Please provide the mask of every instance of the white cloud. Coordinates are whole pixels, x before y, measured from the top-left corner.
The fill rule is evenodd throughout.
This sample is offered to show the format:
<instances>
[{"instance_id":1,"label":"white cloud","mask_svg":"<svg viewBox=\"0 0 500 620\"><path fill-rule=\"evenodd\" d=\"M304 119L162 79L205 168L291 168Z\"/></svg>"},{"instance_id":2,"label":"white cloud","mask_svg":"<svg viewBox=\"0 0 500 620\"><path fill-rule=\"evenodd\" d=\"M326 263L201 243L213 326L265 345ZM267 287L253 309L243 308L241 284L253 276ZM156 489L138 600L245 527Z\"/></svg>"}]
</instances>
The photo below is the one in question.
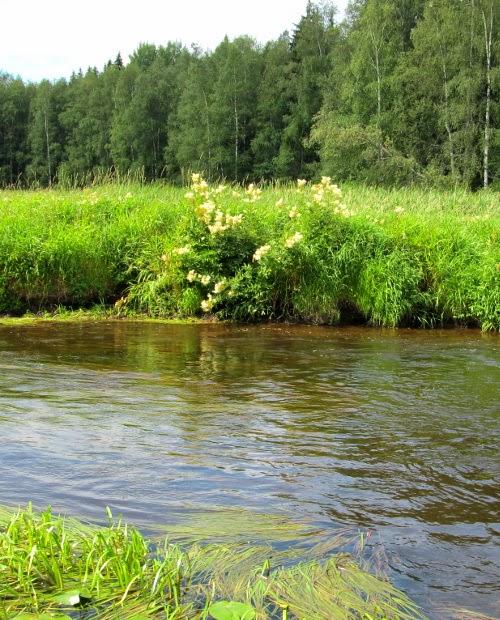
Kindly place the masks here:
<instances>
[{"instance_id":1,"label":"white cloud","mask_svg":"<svg viewBox=\"0 0 500 620\"><path fill-rule=\"evenodd\" d=\"M197 43L203 48L214 48L226 34L231 38L243 34L249 34L261 42L275 38L286 29L291 30L305 11L306 0L174 0L85 0L0 0L0 69L29 80L52 79L69 76L73 70L95 66L101 69L108 59L114 59L119 50L124 59L142 42L164 44L170 40L180 41L186 44ZM339 0L338 6L343 7L347 0Z\"/></svg>"}]
</instances>

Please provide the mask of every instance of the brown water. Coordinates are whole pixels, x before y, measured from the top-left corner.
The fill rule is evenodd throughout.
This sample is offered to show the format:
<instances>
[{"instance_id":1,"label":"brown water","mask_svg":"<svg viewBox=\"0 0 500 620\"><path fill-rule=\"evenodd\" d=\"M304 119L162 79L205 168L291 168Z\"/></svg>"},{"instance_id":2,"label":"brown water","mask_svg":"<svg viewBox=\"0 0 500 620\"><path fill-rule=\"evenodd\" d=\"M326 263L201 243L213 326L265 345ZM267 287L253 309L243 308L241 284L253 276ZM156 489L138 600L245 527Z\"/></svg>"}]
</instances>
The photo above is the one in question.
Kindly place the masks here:
<instances>
[{"instance_id":1,"label":"brown water","mask_svg":"<svg viewBox=\"0 0 500 620\"><path fill-rule=\"evenodd\" d=\"M214 506L237 506L254 511L284 514L296 520L309 519L325 527L347 526L372 531L371 540L386 551L391 578L429 612L450 604L500 616L500 451L498 389L500 377L500 338L473 331L424 331L282 327L179 326L137 323L49 324L19 327L0 326L0 504L33 503L101 520L106 506L147 527Z\"/></svg>"}]
</instances>

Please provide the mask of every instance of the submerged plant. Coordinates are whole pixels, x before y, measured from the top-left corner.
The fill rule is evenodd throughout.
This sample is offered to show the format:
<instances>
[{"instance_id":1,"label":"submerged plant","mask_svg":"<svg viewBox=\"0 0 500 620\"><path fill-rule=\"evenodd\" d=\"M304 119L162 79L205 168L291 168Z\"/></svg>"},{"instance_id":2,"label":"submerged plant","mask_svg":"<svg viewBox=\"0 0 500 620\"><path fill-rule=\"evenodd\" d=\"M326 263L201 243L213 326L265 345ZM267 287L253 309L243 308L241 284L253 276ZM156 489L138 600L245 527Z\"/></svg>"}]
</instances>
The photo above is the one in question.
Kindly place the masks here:
<instances>
[{"instance_id":1,"label":"submerged plant","mask_svg":"<svg viewBox=\"0 0 500 620\"><path fill-rule=\"evenodd\" d=\"M54 515L50 509L37 513L29 508L15 512L0 510L0 618L87 618L140 620L144 618L236 620L293 619L414 619L423 617L417 606L385 580L364 570L345 552L320 560L298 561L298 552L291 550L279 552L264 544L243 545L235 542L173 544L166 539L147 540L135 529L110 517L108 527L90 526L76 520Z\"/></svg>"}]
</instances>

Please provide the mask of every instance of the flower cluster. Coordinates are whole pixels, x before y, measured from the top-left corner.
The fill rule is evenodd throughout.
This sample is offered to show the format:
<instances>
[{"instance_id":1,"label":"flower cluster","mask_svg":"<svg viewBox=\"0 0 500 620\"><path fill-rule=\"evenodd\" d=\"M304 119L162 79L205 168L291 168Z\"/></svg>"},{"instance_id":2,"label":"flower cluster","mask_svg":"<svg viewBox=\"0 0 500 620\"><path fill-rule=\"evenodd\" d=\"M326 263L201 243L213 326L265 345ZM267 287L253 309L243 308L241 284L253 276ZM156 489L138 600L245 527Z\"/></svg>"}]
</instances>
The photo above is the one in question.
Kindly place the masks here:
<instances>
[{"instance_id":1,"label":"flower cluster","mask_svg":"<svg viewBox=\"0 0 500 620\"><path fill-rule=\"evenodd\" d=\"M210 312L217 301L216 297L213 296L212 293L208 293L207 298L201 301L201 308L203 312ZM227 283L224 278L216 283L213 290L213 294L216 295L222 293L227 287Z\"/></svg>"},{"instance_id":2,"label":"flower cluster","mask_svg":"<svg viewBox=\"0 0 500 620\"><path fill-rule=\"evenodd\" d=\"M199 219L203 221L207 225L212 221L213 215L216 210L216 204L209 199L201 204L196 208L196 213Z\"/></svg>"},{"instance_id":3,"label":"flower cluster","mask_svg":"<svg viewBox=\"0 0 500 620\"><path fill-rule=\"evenodd\" d=\"M243 214L233 215L224 212L218 209L214 201L210 199L211 196L220 194L227 189L225 185L219 185L214 191L210 190L206 181L202 178L200 174L192 174L192 191L188 192L185 196L190 199L194 200L199 197L202 201L196 208L196 215L208 228L210 234L215 235L241 224L243 218Z\"/></svg>"},{"instance_id":4,"label":"flower cluster","mask_svg":"<svg viewBox=\"0 0 500 620\"><path fill-rule=\"evenodd\" d=\"M354 211L348 209L346 205L344 203L340 202L333 208L335 214L345 217L350 217L354 215Z\"/></svg>"},{"instance_id":5,"label":"flower cluster","mask_svg":"<svg viewBox=\"0 0 500 620\"><path fill-rule=\"evenodd\" d=\"M271 248L271 244L267 244L257 248L253 255L253 261L259 261L268 253Z\"/></svg>"},{"instance_id":6,"label":"flower cluster","mask_svg":"<svg viewBox=\"0 0 500 620\"><path fill-rule=\"evenodd\" d=\"M214 235L225 231L237 225L241 224L243 218L243 214L235 215L225 214L221 211L217 210L211 224L204 220L208 227L210 233Z\"/></svg>"},{"instance_id":7,"label":"flower cluster","mask_svg":"<svg viewBox=\"0 0 500 620\"><path fill-rule=\"evenodd\" d=\"M252 184L249 184L245 191L247 198L245 198L245 202L254 202L258 200L260 198L262 191L261 189L256 187L255 184L251 183Z\"/></svg>"},{"instance_id":8,"label":"flower cluster","mask_svg":"<svg viewBox=\"0 0 500 620\"><path fill-rule=\"evenodd\" d=\"M312 185L311 188L313 192L313 200L320 204L327 195L334 198L337 202L341 200L342 194L340 188L336 185L331 183L331 178L327 176L322 176L320 183Z\"/></svg>"},{"instance_id":9,"label":"flower cluster","mask_svg":"<svg viewBox=\"0 0 500 620\"><path fill-rule=\"evenodd\" d=\"M196 196L207 197L209 196L210 192L208 184L199 173L193 173L191 176L191 191L186 194L186 198L192 199Z\"/></svg>"},{"instance_id":10,"label":"flower cluster","mask_svg":"<svg viewBox=\"0 0 500 620\"><path fill-rule=\"evenodd\" d=\"M326 207L334 213L347 217L352 214L342 202L342 193L338 186L333 184L330 177L323 176L318 184L310 184L304 179L297 179L297 197L296 204L290 204L285 195L275 201L275 207L281 210L280 220L287 230L279 244L266 243L255 249L251 257L256 269L261 269L259 263L273 250L272 256L278 261L285 255L285 251L289 250L304 242L304 234L293 227L299 218L307 220L314 203L318 204L321 208ZM243 220L243 214L233 215L221 206L220 194L227 191L226 196L251 204L261 197L261 189L254 184L239 190L221 185L210 189L200 174L193 174L191 188L186 196L193 200L193 206L197 219L204 225L205 229L212 237L241 224ZM203 275L192 269L185 276L188 282L206 287L204 297L200 302L201 312L209 313L223 300L233 297L237 289L233 289L233 277L221 277L216 268L212 275ZM193 250L187 245L174 249L172 253L181 256ZM211 239L207 234L202 239ZM234 238L236 244L239 240Z\"/></svg>"},{"instance_id":11,"label":"flower cluster","mask_svg":"<svg viewBox=\"0 0 500 620\"><path fill-rule=\"evenodd\" d=\"M214 294L219 294L223 292L226 288L227 287L227 283L225 279L222 279L215 284L213 291Z\"/></svg>"},{"instance_id":12,"label":"flower cluster","mask_svg":"<svg viewBox=\"0 0 500 620\"><path fill-rule=\"evenodd\" d=\"M297 232L292 236L290 237L285 240L285 247L287 248L291 248L298 243L303 239L303 237L302 233L298 232Z\"/></svg>"},{"instance_id":13,"label":"flower cluster","mask_svg":"<svg viewBox=\"0 0 500 620\"><path fill-rule=\"evenodd\" d=\"M201 309L205 312L210 312L215 304L215 300L210 293L207 295L207 299L202 300L201 305Z\"/></svg>"},{"instance_id":14,"label":"flower cluster","mask_svg":"<svg viewBox=\"0 0 500 620\"><path fill-rule=\"evenodd\" d=\"M192 269L188 272L186 278L190 283L198 281L199 282L203 285L206 286L210 283L211 279L211 275L203 275L198 273Z\"/></svg>"}]
</instances>

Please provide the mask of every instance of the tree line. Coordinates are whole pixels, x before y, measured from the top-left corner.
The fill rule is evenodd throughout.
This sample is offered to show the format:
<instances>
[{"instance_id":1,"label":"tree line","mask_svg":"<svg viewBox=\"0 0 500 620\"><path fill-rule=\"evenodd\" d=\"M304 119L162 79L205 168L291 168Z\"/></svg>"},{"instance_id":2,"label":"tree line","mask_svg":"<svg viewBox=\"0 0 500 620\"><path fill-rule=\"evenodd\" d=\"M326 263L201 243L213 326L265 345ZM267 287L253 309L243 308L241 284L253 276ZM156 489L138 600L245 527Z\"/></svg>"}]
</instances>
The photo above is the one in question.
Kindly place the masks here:
<instances>
[{"instance_id":1,"label":"tree line","mask_svg":"<svg viewBox=\"0 0 500 620\"><path fill-rule=\"evenodd\" d=\"M310 2L294 30L262 46L247 36L223 40L212 52L171 42L163 46L141 44L125 64L120 55L101 70L93 68L73 74L69 80L30 82L0 72L0 186L85 182L110 170L114 175L134 175L150 180L164 178L178 183L191 171L201 171L211 180L223 178L237 181L310 178L325 173L340 181L350 180L389 185L424 184L478 188L500 183L500 2L496 0L351 0L344 18L339 21L332 2Z\"/></svg>"}]
</instances>

